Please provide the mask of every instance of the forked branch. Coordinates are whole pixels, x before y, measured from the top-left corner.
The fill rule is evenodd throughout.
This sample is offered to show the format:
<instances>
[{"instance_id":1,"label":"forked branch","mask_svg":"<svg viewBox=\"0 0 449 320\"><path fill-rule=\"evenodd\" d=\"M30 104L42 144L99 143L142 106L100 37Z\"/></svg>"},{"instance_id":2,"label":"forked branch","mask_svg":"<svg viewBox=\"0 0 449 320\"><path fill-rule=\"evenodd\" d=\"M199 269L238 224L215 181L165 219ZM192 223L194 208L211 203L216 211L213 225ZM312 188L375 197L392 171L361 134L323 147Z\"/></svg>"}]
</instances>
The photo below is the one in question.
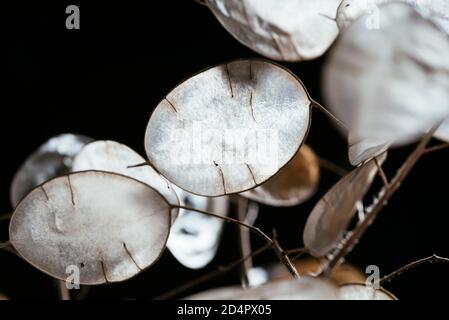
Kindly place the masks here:
<instances>
[{"instance_id":1,"label":"forked branch","mask_svg":"<svg viewBox=\"0 0 449 320\"><path fill-rule=\"evenodd\" d=\"M199 213L221 219L229 223L233 223L243 227L247 228L251 231L264 239L269 245L273 247L280 260L294 278L299 278L299 275L293 265L288 256L284 252L278 243L267 235L260 229L239 220L202 210L197 209L185 206L177 205L169 205L173 209L182 209Z\"/></svg>"},{"instance_id":2,"label":"forked branch","mask_svg":"<svg viewBox=\"0 0 449 320\"><path fill-rule=\"evenodd\" d=\"M385 276L379 280L379 284L381 285L384 283L389 282L393 279L399 276L405 272L418 266L425 263L431 263L438 262L449 263L449 258L441 257L437 255L433 254L433 255L428 257L417 260L412 262Z\"/></svg>"},{"instance_id":3,"label":"forked branch","mask_svg":"<svg viewBox=\"0 0 449 320\"><path fill-rule=\"evenodd\" d=\"M389 184L381 191L380 196L370 208L366 214L365 219L358 224L343 245L334 256L330 259L328 266L324 271L328 274L332 271L332 269L342 262L342 261L351 251L355 245L363 235L366 230L372 223L382 209L388 202L393 195L399 188L404 180L420 158L425 152L427 145L440 124L436 125L422 138L420 142L405 161Z\"/></svg>"},{"instance_id":4,"label":"forked branch","mask_svg":"<svg viewBox=\"0 0 449 320\"><path fill-rule=\"evenodd\" d=\"M268 249L272 247L272 244L267 244L248 255L244 257L214 271L210 273L204 275L198 278L188 282L178 287L155 298L155 300L163 300L170 299L179 295L184 292L219 276L223 275L227 273L233 269L241 265L241 263L245 261L262 253Z\"/></svg>"},{"instance_id":5,"label":"forked branch","mask_svg":"<svg viewBox=\"0 0 449 320\"><path fill-rule=\"evenodd\" d=\"M332 120L336 122L339 126L347 132L348 131L348 127L344 123L328 110L323 106L319 103L313 100L312 99L311 105L316 108L320 110L322 112L328 117Z\"/></svg>"}]
</instances>

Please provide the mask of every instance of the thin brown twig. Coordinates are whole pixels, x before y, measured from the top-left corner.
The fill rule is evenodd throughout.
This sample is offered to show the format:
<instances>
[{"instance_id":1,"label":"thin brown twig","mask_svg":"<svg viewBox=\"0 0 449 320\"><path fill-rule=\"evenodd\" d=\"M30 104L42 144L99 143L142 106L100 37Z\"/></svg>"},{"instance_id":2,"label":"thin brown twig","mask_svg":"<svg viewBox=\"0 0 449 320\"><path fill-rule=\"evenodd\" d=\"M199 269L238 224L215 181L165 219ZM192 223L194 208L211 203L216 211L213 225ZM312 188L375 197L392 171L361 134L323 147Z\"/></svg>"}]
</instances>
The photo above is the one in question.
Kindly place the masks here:
<instances>
[{"instance_id":1,"label":"thin brown twig","mask_svg":"<svg viewBox=\"0 0 449 320\"><path fill-rule=\"evenodd\" d=\"M0 216L0 222L7 221L5 220L10 220L12 216L12 213L8 214L4 214Z\"/></svg>"},{"instance_id":2,"label":"thin brown twig","mask_svg":"<svg viewBox=\"0 0 449 320\"><path fill-rule=\"evenodd\" d=\"M288 255L300 253L303 253L308 250L304 247L300 247L302 248L288 249L290 250L284 250L284 253Z\"/></svg>"},{"instance_id":3,"label":"thin brown twig","mask_svg":"<svg viewBox=\"0 0 449 320\"><path fill-rule=\"evenodd\" d=\"M208 6L206 2L206 0L193 0L199 4L207 7Z\"/></svg>"},{"instance_id":4,"label":"thin brown twig","mask_svg":"<svg viewBox=\"0 0 449 320\"><path fill-rule=\"evenodd\" d=\"M225 216L223 216L206 211L186 206L176 205L170 205L172 209L173 208L182 209L190 211L196 212L221 219L225 221L225 222L237 224L239 225L247 228L264 239L268 244L273 244L273 240L262 231L258 228L248 224L239 220L235 219Z\"/></svg>"},{"instance_id":5,"label":"thin brown twig","mask_svg":"<svg viewBox=\"0 0 449 320\"><path fill-rule=\"evenodd\" d=\"M378 173L382 180L385 188L389 188L389 182L387 177L386 176L385 172L384 172L382 167L379 163L377 159L378 158L374 158L374 161L376 166L378 170Z\"/></svg>"},{"instance_id":6,"label":"thin brown twig","mask_svg":"<svg viewBox=\"0 0 449 320\"><path fill-rule=\"evenodd\" d=\"M244 257L251 253L251 247L249 229L239 226L239 230L238 235L240 246L240 251L241 257ZM249 280L248 276L249 272L252 267L252 262L250 258L242 262L241 267L241 273L242 286L245 288L249 287ZM248 203L248 199L242 197L238 197L237 202L238 200L238 219L247 223L246 219L247 215Z\"/></svg>"},{"instance_id":7,"label":"thin brown twig","mask_svg":"<svg viewBox=\"0 0 449 320\"><path fill-rule=\"evenodd\" d=\"M444 143L442 144L426 148L424 152L424 154L427 154L438 151L448 148L449 148L449 143Z\"/></svg>"},{"instance_id":8,"label":"thin brown twig","mask_svg":"<svg viewBox=\"0 0 449 320\"><path fill-rule=\"evenodd\" d=\"M439 125L435 126L424 136L416 147L405 161L391 181L388 188L385 188L371 208L366 214L365 219L358 224L353 231L348 239L344 243L342 247L338 251L330 260L327 268L322 271L329 274L351 251L356 244L363 235L366 230L372 223L382 209L388 202L392 196L399 188L404 180L424 153L426 147Z\"/></svg>"},{"instance_id":9,"label":"thin brown twig","mask_svg":"<svg viewBox=\"0 0 449 320\"><path fill-rule=\"evenodd\" d=\"M2 249L7 250L11 245L9 241L4 242L0 243L0 250Z\"/></svg>"},{"instance_id":10,"label":"thin brown twig","mask_svg":"<svg viewBox=\"0 0 449 320\"><path fill-rule=\"evenodd\" d=\"M279 244L271 238L258 228L236 219L216 214L206 211L197 209L190 207L178 205L173 205L169 204L171 209L175 208L187 210L203 214L221 219L229 223L233 223L247 228L251 231L263 238L266 242L272 246L276 254L280 260L294 278L299 278L299 275L291 262L289 258L283 251Z\"/></svg>"},{"instance_id":11,"label":"thin brown twig","mask_svg":"<svg viewBox=\"0 0 449 320\"><path fill-rule=\"evenodd\" d=\"M188 282L182 285L155 298L155 300L164 300L172 298L177 296L184 292L210 280L217 277L225 274L235 268L241 265L244 260L249 259L258 255L262 253L273 246L272 244L267 244L248 255L244 257L214 271L210 273L204 275L198 278Z\"/></svg>"},{"instance_id":12,"label":"thin brown twig","mask_svg":"<svg viewBox=\"0 0 449 320\"><path fill-rule=\"evenodd\" d=\"M345 176L348 172L348 171L332 162L326 159L319 156L318 157L318 161L320 166L325 169L341 177Z\"/></svg>"},{"instance_id":13,"label":"thin brown twig","mask_svg":"<svg viewBox=\"0 0 449 320\"><path fill-rule=\"evenodd\" d=\"M294 278L299 279L300 275L288 256L282 248L277 240L277 233L274 229L273 232L273 244L274 244L273 248L278 258L283 264Z\"/></svg>"},{"instance_id":14,"label":"thin brown twig","mask_svg":"<svg viewBox=\"0 0 449 320\"><path fill-rule=\"evenodd\" d=\"M429 263L440 262L449 263L449 258L441 257L437 255L433 254L433 255L428 257L417 260L412 262L385 276L379 280L379 284L383 284L384 283L389 282L393 279L399 276L405 272L422 264L429 262Z\"/></svg>"},{"instance_id":15,"label":"thin brown twig","mask_svg":"<svg viewBox=\"0 0 449 320\"><path fill-rule=\"evenodd\" d=\"M62 280L55 280L58 288L59 298L61 300L69 300L71 299L69 290L68 289L66 285L66 282Z\"/></svg>"},{"instance_id":16,"label":"thin brown twig","mask_svg":"<svg viewBox=\"0 0 449 320\"><path fill-rule=\"evenodd\" d=\"M336 122L339 126L347 132L348 131L348 127L339 119L323 106L319 103L313 100L311 103L312 106L315 107L321 111L328 117L332 120Z\"/></svg>"}]
</instances>

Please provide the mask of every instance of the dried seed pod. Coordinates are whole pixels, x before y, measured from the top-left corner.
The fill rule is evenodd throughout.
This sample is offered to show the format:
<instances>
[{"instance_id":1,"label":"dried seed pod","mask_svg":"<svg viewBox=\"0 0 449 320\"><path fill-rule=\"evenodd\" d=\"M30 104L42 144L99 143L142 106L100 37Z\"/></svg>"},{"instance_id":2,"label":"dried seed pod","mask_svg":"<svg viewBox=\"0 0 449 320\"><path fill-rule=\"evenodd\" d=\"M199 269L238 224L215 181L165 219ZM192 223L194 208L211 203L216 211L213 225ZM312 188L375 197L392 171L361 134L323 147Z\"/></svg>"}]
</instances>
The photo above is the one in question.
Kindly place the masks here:
<instances>
[{"instance_id":1,"label":"dried seed pod","mask_svg":"<svg viewBox=\"0 0 449 320\"><path fill-rule=\"evenodd\" d=\"M449 37L439 30L431 21L424 18L410 6L402 3L393 3L379 7L382 21L378 29L371 30L366 27L364 19L360 18L345 32L337 43L325 67L324 82L328 104L335 114L347 124L352 135L364 140L373 141L380 147L382 141L393 146L399 146L415 142L434 125L446 118L449 113L449 61L447 53L449 49ZM359 156L365 152L360 148L354 156L357 162L367 158Z\"/></svg>"},{"instance_id":2,"label":"dried seed pod","mask_svg":"<svg viewBox=\"0 0 449 320\"><path fill-rule=\"evenodd\" d=\"M11 244L24 259L40 270L56 278L63 280L67 278L67 270L79 269L80 284L90 285L122 281L132 277L151 265L159 258L166 244L170 227L170 206L163 196L142 182L118 174L96 171L85 171L62 176L48 181L30 192L18 205L11 219L9 232Z\"/></svg>"},{"instance_id":3,"label":"dried seed pod","mask_svg":"<svg viewBox=\"0 0 449 320\"><path fill-rule=\"evenodd\" d=\"M339 289L339 299L344 300L398 300L393 294L381 287L377 289L373 288L372 286L368 286L364 283L354 283L342 285Z\"/></svg>"},{"instance_id":4,"label":"dried seed pod","mask_svg":"<svg viewBox=\"0 0 449 320\"><path fill-rule=\"evenodd\" d=\"M330 46L338 35L338 28L335 20L336 12L341 0L285 0L281 1L275 0L207 0L206 2L213 13L227 31L244 45L264 56L275 60L288 61L297 61L314 59L322 55Z\"/></svg>"},{"instance_id":5,"label":"dried seed pod","mask_svg":"<svg viewBox=\"0 0 449 320\"><path fill-rule=\"evenodd\" d=\"M390 143L380 140L368 139L357 139L350 134L349 133L348 142L348 154L350 163L354 166L357 166L362 163L369 160L374 158L384 153L390 147Z\"/></svg>"},{"instance_id":6,"label":"dried seed pod","mask_svg":"<svg viewBox=\"0 0 449 320\"><path fill-rule=\"evenodd\" d=\"M228 287L206 291L188 297L185 299L194 300L334 300L338 299L339 289L329 280L320 278L306 277L299 279L290 279L281 281L271 282L257 287L246 289L239 287Z\"/></svg>"},{"instance_id":7,"label":"dried seed pod","mask_svg":"<svg viewBox=\"0 0 449 320\"><path fill-rule=\"evenodd\" d=\"M162 100L154 111L149 121L146 133L145 143L148 159L159 172L174 184L191 193L206 196L218 196L246 191L263 183L276 173L294 157L306 136L309 128L311 99L300 81L289 71L268 61L256 60L239 60L211 68L190 78L179 85Z\"/></svg>"},{"instance_id":8,"label":"dried seed pod","mask_svg":"<svg viewBox=\"0 0 449 320\"><path fill-rule=\"evenodd\" d=\"M195 269L203 268L212 261L216 254L223 227L223 220L196 212L183 209L182 208L176 221L172 226L167 244L168 249L179 262L188 268ZM195 195L187 192L175 186L173 186L180 200L181 205L225 216L228 214L229 200L228 196L209 198Z\"/></svg>"},{"instance_id":9,"label":"dried seed pod","mask_svg":"<svg viewBox=\"0 0 449 320\"><path fill-rule=\"evenodd\" d=\"M13 180L10 191L10 202L14 208L25 195L38 185L54 177L70 172L74 156L79 152L84 145L92 141L92 139L83 135L73 134L61 134L50 139L43 144L33 153L29 156L16 173Z\"/></svg>"},{"instance_id":10,"label":"dried seed pod","mask_svg":"<svg viewBox=\"0 0 449 320\"><path fill-rule=\"evenodd\" d=\"M377 160L380 166L386 158L386 153L375 159L373 159L356 168L344 177L327 192L318 202L312 211L305 226L303 236L304 244L312 255L316 257L323 257L332 251L341 239L356 211L356 204L363 199L378 171L378 168L375 162Z\"/></svg>"},{"instance_id":11,"label":"dried seed pod","mask_svg":"<svg viewBox=\"0 0 449 320\"><path fill-rule=\"evenodd\" d=\"M73 161L72 171L76 171L97 170L121 174L133 178L146 184L153 188L163 195L171 205L179 205L179 200L171 184L160 175L150 166L129 167L139 164L145 163L145 159L133 150L127 146L114 141L96 141L90 143L83 147L81 151L76 156ZM174 222L178 214L179 209L172 209L172 216Z\"/></svg>"},{"instance_id":12,"label":"dried seed pod","mask_svg":"<svg viewBox=\"0 0 449 320\"><path fill-rule=\"evenodd\" d=\"M316 191L319 183L320 169L318 159L316 155L310 147L303 145L293 159L272 178L260 186L240 194L240 195L263 204L273 206L294 206L304 202L310 198Z\"/></svg>"}]
</instances>

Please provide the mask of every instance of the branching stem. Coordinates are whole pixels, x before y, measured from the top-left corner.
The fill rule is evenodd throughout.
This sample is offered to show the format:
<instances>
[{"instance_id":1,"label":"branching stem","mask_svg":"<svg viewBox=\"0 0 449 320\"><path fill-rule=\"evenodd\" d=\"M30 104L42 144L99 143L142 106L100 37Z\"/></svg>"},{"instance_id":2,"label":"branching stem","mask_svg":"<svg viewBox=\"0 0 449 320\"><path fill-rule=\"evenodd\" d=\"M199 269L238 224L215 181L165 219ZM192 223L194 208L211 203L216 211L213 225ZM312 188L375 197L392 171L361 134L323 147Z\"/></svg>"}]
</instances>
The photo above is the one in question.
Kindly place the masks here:
<instances>
[{"instance_id":1,"label":"branching stem","mask_svg":"<svg viewBox=\"0 0 449 320\"><path fill-rule=\"evenodd\" d=\"M381 285L384 283L389 282L395 278L399 276L405 272L418 266L425 263L429 263L440 262L449 263L449 258L441 257L437 255L433 254L433 255L428 257L417 260L412 262L385 276L379 280L379 284Z\"/></svg>"},{"instance_id":2,"label":"branching stem","mask_svg":"<svg viewBox=\"0 0 449 320\"><path fill-rule=\"evenodd\" d=\"M272 244L268 244L256 250L250 254L238 260L233 262L210 273L204 275L198 278L188 282L178 287L155 298L157 300L163 300L170 299L179 295L197 286L224 274L241 265L242 262L246 260L256 256L262 253L268 249L272 247Z\"/></svg>"},{"instance_id":3,"label":"branching stem","mask_svg":"<svg viewBox=\"0 0 449 320\"><path fill-rule=\"evenodd\" d=\"M384 191L379 198L366 215L365 219L359 223L350 236L344 243L342 247L338 251L330 260L328 266L324 271L325 273L330 274L334 267L341 263L348 253L349 254L366 230L372 223L382 209L388 202L392 196L399 188L404 180L410 172L422 155L425 153L426 147L439 125L433 127L421 140L420 142L405 161L391 181L388 188L384 188Z\"/></svg>"}]
</instances>

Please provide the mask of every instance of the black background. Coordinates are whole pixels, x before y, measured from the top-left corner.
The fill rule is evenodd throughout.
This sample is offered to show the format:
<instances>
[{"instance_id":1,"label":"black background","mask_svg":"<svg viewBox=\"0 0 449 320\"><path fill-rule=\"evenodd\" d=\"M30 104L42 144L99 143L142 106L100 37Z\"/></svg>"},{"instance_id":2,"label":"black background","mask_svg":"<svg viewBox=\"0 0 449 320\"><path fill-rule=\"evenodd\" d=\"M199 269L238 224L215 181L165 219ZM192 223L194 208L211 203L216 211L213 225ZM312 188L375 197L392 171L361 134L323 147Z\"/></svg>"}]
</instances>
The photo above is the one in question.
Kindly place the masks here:
<instances>
[{"instance_id":1,"label":"black background","mask_svg":"<svg viewBox=\"0 0 449 320\"><path fill-rule=\"evenodd\" d=\"M143 154L143 135L150 114L161 98L183 79L206 67L237 58L258 56L232 38L220 25L208 9L192 0L177 1L148 1L141 3L126 1L115 3L98 1L54 4L18 2L15 6L2 4L2 21L6 22L2 35L2 51L7 55L2 59L1 132L3 150L0 185L0 213L10 212L9 187L13 175L24 159L43 142L54 135L65 132L81 133L97 139L110 139L124 143ZM449 256L448 214L449 149L424 157L348 258L350 262L364 270L367 265L377 264L383 275L408 262L434 253ZM239 256L235 225L227 225L217 258L206 268L195 272L183 267L166 251L160 261L147 271L127 282L94 287L87 298L151 298L235 259ZM302 230L308 214L320 196L339 178L323 169L319 192L311 201L298 207L283 209L263 207L256 225L269 232L276 227L282 245L286 248L300 247L302 243ZM0 252L0 290L13 298L55 298L56 292L51 279L9 253ZM385 286L401 299L428 298L447 298L449 264L423 265ZM314 111L311 129L307 141L319 155L349 169L346 157L346 143L332 123L319 112ZM313 98L322 103L320 79L324 59L285 65L301 78ZM65 25L67 4L78 4L81 11L81 30L66 30ZM392 150L385 167L388 176L392 176L411 148ZM191 291L240 282L237 271ZM276 261L274 255L267 254L255 260L257 265ZM0 240L7 240L7 224L1 223ZM263 245L258 239L254 239L253 247Z\"/></svg>"}]
</instances>

